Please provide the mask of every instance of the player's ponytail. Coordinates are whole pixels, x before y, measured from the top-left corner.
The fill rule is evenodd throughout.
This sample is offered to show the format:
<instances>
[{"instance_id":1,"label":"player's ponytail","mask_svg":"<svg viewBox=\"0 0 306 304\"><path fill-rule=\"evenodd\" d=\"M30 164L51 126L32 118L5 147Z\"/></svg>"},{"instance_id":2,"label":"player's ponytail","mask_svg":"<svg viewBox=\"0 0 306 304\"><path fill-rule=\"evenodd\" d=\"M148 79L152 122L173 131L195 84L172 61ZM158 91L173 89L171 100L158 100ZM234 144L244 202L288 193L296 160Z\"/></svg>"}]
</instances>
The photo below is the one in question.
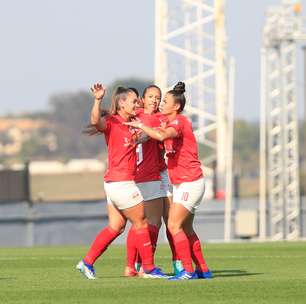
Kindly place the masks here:
<instances>
[{"instance_id":1,"label":"player's ponytail","mask_svg":"<svg viewBox=\"0 0 306 304\"><path fill-rule=\"evenodd\" d=\"M169 94L173 95L175 102L179 104L180 105L179 112L182 112L185 106L186 100L184 93L185 93L185 83L181 82L178 82L174 87L172 90L168 91L168 95Z\"/></svg>"}]
</instances>

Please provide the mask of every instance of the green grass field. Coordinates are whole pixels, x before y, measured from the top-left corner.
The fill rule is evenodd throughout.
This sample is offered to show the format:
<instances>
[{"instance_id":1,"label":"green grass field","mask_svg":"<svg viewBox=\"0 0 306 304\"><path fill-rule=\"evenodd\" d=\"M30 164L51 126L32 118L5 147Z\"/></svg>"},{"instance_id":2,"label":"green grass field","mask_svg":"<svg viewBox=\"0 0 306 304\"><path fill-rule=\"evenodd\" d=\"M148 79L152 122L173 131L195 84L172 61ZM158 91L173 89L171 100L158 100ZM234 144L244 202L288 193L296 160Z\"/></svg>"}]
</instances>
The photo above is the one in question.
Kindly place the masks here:
<instances>
[{"instance_id":1,"label":"green grass field","mask_svg":"<svg viewBox=\"0 0 306 304\"><path fill-rule=\"evenodd\" d=\"M96 263L97 280L90 281L81 276L74 268L79 259L86 252L86 247L55 247L33 248L0 248L0 255L1 268L0 277L0 304L20 303L24 304L29 303L80 303L84 304L97 303L198 303L306 303L306 242L289 243L207 244L204 249L208 263L215 276L212 280L200 280L173 282L163 280L135 278L125 278L121 276L123 271L125 251L123 246L111 246L104 256ZM158 248L156 262L167 272L171 272L170 261L170 252L167 246L163 245Z\"/></svg>"}]
</instances>

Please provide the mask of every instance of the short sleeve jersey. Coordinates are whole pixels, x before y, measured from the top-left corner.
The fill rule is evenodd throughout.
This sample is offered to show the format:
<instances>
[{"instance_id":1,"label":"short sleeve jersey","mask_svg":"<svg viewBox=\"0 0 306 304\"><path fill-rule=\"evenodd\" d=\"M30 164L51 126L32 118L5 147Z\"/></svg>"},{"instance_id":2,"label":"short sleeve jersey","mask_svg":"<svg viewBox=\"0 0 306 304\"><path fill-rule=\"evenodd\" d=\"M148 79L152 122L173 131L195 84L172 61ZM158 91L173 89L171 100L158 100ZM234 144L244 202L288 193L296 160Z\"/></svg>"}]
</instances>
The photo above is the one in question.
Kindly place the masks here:
<instances>
[{"instance_id":1,"label":"short sleeve jersey","mask_svg":"<svg viewBox=\"0 0 306 304\"><path fill-rule=\"evenodd\" d=\"M136 169L136 146L135 142L137 137L135 130L123 124L126 120L119 115L110 115L105 118L106 126L105 130L103 132L105 136L106 142L108 149L108 167L104 176L105 182L129 181L135 179Z\"/></svg>"},{"instance_id":2,"label":"short sleeve jersey","mask_svg":"<svg viewBox=\"0 0 306 304\"><path fill-rule=\"evenodd\" d=\"M197 143L193 131L192 127L192 123L184 116L179 114L173 121L167 123L167 127L172 127L177 131L178 135L177 137L170 140L171 147L173 153L169 153L168 158L168 167L169 177L172 184L180 184L184 182L189 182L194 181L202 177L203 173L201 168L201 164L198 158L198 154Z\"/></svg>"},{"instance_id":3,"label":"short sleeve jersey","mask_svg":"<svg viewBox=\"0 0 306 304\"><path fill-rule=\"evenodd\" d=\"M159 153L160 155L159 145L158 141L153 139L149 139L145 142L137 145L137 150L136 148L137 156L137 168L135 180L137 184L138 183L158 180L160 179L159 168ZM139 109L137 112L137 117L140 121L146 125L154 128L159 127L160 123L159 119L154 115L144 113L143 109Z\"/></svg>"}]
</instances>

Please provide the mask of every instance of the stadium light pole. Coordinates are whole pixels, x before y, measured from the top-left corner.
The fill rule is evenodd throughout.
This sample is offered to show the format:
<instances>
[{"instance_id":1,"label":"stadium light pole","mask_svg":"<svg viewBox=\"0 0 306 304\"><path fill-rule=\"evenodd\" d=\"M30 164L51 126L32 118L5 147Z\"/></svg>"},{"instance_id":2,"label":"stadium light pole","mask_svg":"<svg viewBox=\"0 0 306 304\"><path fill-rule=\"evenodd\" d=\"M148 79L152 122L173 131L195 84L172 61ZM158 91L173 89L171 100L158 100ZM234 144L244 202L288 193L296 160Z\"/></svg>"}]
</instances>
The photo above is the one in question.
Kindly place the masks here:
<instances>
[{"instance_id":1,"label":"stadium light pole","mask_svg":"<svg viewBox=\"0 0 306 304\"><path fill-rule=\"evenodd\" d=\"M200 147L200 155L203 165L210 168L216 160L217 164L217 179L220 186L225 185L226 148L227 126L228 97L227 88L227 71L226 40L224 17L224 0L155 0L155 83L160 86L163 91L167 91L179 80L184 81L186 85L186 96L188 100L184 112L193 122L194 132ZM216 190L225 190L221 188Z\"/></svg>"},{"instance_id":2,"label":"stadium light pole","mask_svg":"<svg viewBox=\"0 0 306 304\"><path fill-rule=\"evenodd\" d=\"M233 169L233 143L234 121L234 103L235 95L234 97L235 87L235 73L236 75L235 61L233 57L231 57L229 67L229 91L228 114L228 136L226 139L227 152L226 165L226 183L225 206L225 211L224 234L224 239L227 243L231 240L232 234L232 228L231 230L232 222L232 188L233 182L232 178L233 174L232 175Z\"/></svg>"},{"instance_id":3,"label":"stadium light pole","mask_svg":"<svg viewBox=\"0 0 306 304\"><path fill-rule=\"evenodd\" d=\"M260 115L260 183L259 187L260 191L259 214L259 237L261 240L265 240L267 235L266 223L267 221L266 217L267 209L267 203L266 198L267 200L266 185L267 181L266 180L267 169L266 160L266 139L267 141L266 134L266 104L267 100L266 95L267 92L266 87L266 52L265 48L261 48L261 92Z\"/></svg>"},{"instance_id":4,"label":"stadium light pole","mask_svg":"<svg viewBox=\"0 0 306 304\"><path fill-rule=\"evenodd\" d=\"M266 15L266 21L263 32L262 57L262 64L263 70L262 74L261 111L261 141L260 222L260 237L265 238L265 217L264 210L266 209L265 196L268 192L269 204L269 212L270 234L272 240L279 240L283 239L292 240L299 238L300 224L300 205L298 163L298 125L296 101L296 49L299 42L306 40L305 18L301 16L301 4L291 0L284 0L280 6L269 8Z\"/></svg>"}]
</instances>

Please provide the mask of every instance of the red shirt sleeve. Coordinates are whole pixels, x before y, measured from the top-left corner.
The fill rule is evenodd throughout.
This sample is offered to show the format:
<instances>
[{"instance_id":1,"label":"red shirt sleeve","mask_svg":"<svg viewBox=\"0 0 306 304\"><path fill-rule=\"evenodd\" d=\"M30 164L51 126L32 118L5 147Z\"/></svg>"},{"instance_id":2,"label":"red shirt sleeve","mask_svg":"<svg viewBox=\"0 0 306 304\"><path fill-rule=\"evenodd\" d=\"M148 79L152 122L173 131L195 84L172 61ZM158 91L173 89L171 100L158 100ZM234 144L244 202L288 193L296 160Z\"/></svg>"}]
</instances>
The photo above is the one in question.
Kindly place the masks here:
<instances>
[{"instance_id":1,"label":"red shirt sleeve","mask_svg":"<svg viewBox=\"0 0 306 304\"><path fill-rule=\"evenodd\" d=\"M109 133L111 128L111 122L112 116L109 115L104 118L105 120L105 130L104 128L103 133Z\"/></svg>"},{"instance_id":2,"label":"red shirt sleeve","mask_svg":"<svg viewBox=\"0 0 306 304\"><path fill-rule=\"evenodd\" d=\"M178 119L176 119L172 121L167 125L167 128L171 127L175 129L177 131L178 135L179 138L182 134L183 129L183 125L181 121Z\"/></svg>"}]
</instances>

